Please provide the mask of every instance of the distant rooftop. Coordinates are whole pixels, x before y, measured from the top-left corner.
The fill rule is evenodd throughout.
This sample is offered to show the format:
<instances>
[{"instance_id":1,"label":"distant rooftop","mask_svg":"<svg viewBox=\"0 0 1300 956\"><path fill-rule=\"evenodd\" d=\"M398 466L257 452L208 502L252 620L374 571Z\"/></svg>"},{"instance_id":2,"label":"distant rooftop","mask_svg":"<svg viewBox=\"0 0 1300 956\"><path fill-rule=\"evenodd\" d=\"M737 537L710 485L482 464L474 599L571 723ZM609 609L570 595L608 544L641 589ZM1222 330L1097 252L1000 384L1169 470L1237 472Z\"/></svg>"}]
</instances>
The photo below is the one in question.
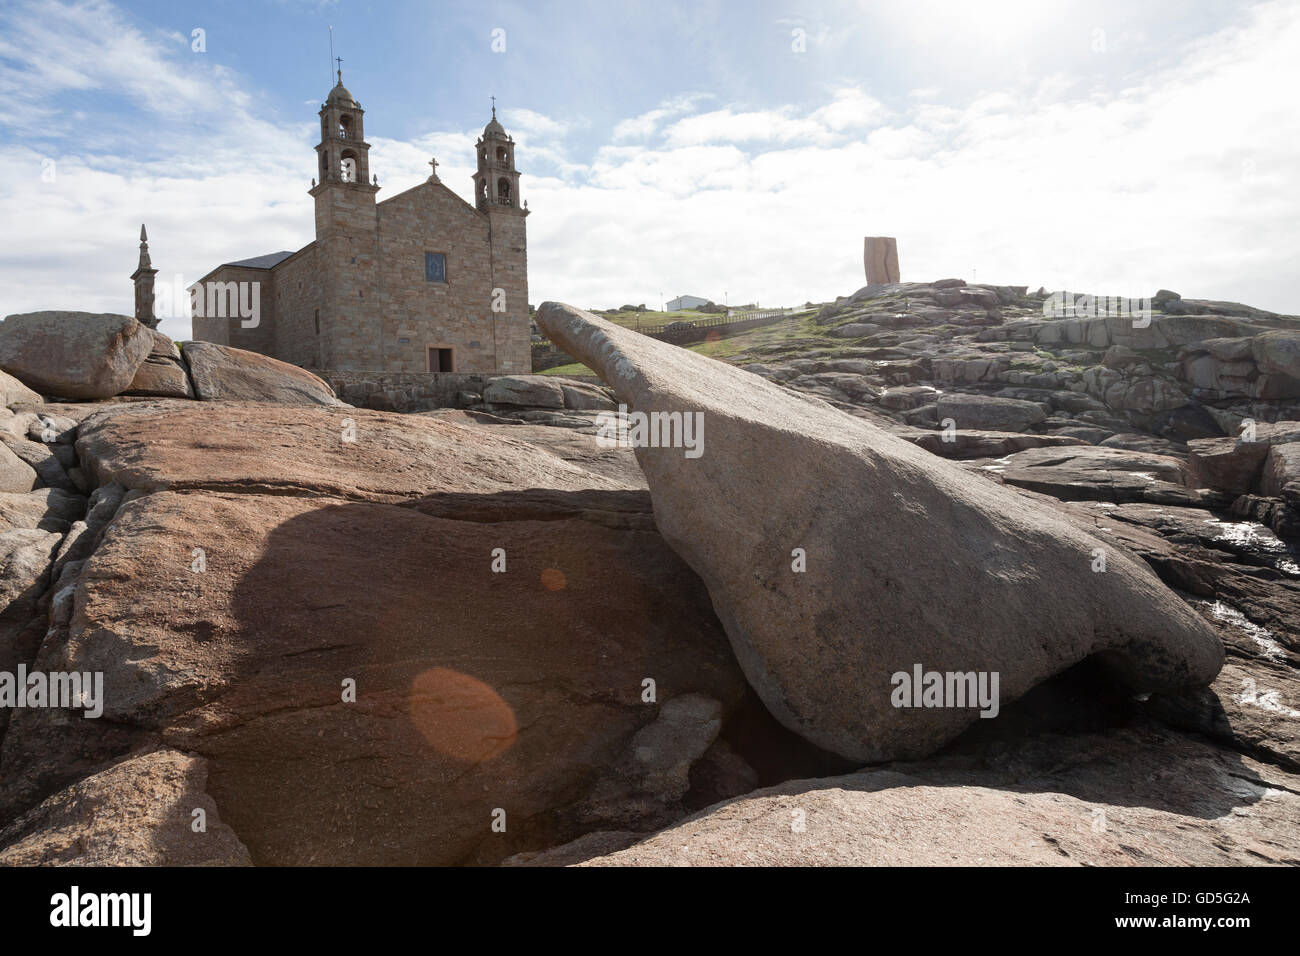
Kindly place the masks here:
<instances>
[{"instance_id":1,"label":"distant rooftop","mask_svg":"<svg viewBox=\"0 0 1300 956\"><path fill-rule=\"evenodd\" d=\"M295 253L288 251L281 251L234 262L225 263L224 265L264 269L270 269Z\"/></svg>"}]
</instances>

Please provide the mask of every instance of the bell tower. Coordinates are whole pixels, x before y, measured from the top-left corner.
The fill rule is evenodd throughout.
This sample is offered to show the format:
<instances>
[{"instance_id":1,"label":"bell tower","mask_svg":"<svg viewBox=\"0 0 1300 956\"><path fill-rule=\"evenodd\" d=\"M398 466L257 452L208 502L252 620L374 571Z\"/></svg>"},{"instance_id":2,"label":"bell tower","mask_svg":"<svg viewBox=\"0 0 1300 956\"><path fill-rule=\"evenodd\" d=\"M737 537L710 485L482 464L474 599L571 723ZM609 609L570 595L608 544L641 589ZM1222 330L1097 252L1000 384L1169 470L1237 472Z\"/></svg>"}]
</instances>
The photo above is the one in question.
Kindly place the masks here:
<instances>
[{"instance_id":1,"label":"bell tower","mask_svg":"<svg viewBox=\"0 0 1300 956\"><path fill-rule=\"evenodd\" d=\"M477 171L474 176L475 207L482 211L489 212L512 210L521 215L526 215L519 194L519 173L515 166L515 143L496 118L494 97L491 117L476 145L477 155Z\"/></svg>"},{"instance_id":2,"label":"bell tower","mask_svg":"<svg viewBox=\"0 0 1300 956\"><path fill-rule=\"evenodd\" d=\"M494 343L499 355L513 356L510 361L497 366L498 371L519 371L512 364L517 361L525 372L530 366L531 345L529 339L526 220L529 212L520 195L519 183L520 175L515 165L515 143L497 119L493 97L492 117L476 144L477 170L474 175L475 207L488 221L488 237L490 248L490 281L492 297L489 314L494 324Z\"/></svg>"},{"instance_id":3,"label":"bell tower","mask_svg":"<svg viewBox=\"0 0 1300 956\"><path fill-rule=\"evenodd\" d=\"M374 195L379 189L376 178L371 177L368 158L369 144L364 141L363 110L348 89L341 82L341 66L338 71L338 82L319 111L321 123L321 139L316 149L318 155L317 172L318 178L309 192L316 200L316 218L318 239L337 225L339 211L355 212L368 206L373 216Z\"/></svg>"},{"instance_id":4,"label":"bell tower","mask_svg":"<svg viewBox=\"0 0 1300 956\"><path fill-rule=\"evenodd\" d=\"M316 149L318 182L314 181L310 193L314 197L316 238L313 264L319 295L318 317L313 314L313 327L319 337L317 361L330 368L340 355L347 355L350 362L364 368L383 368L383 325L377 296L365 294L378 288L379 239L376 194L380 188L370 171L368 156L369 144L364 141L363 109L343 83L339 67L338 81L320 110L321 140Z\"/></svg>"}]
</instances>

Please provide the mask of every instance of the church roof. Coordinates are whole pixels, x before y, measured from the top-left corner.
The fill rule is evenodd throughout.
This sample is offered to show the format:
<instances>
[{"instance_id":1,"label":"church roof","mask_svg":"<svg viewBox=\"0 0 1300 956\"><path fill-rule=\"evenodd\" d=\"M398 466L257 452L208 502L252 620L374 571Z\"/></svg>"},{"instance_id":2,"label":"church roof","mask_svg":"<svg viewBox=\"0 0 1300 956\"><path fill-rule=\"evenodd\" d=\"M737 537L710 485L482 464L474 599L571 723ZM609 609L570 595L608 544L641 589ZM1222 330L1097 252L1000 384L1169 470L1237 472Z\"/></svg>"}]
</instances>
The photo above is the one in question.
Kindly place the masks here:
<instances>
[{"instance_id":1,"label":"church roof","mask_svg":"<svg viewBox=\"0 0 1300 956\"><path fill-rule=\"evenodd\" d=\"M344 87L340 79L336 85L331 91L327 99L327 103L337 103L344 106L359 108L359 103L356 102L353 96L348 89Z\"/></svg>"},{"instance_id":2,"label":"church roof","mask_svg":"<svg viewBox=\"0 0 1300 956\"><path fill-rule=\"evenodd\" d=\"M503 139L507 138L504 128L496 118L495 105L492 106L492 116L490 121L485 127L483 133L483 137L495 137Z\"/></svg>"},{"instance_id":3,"label":"church roof","mask_svg":"<svg viewBox=\"0 0 1300 956\"><path fill-rule=\"evenodd\" d=\"M229 266L265 269L270 269L296 253L289 251L281 251L234 262L224 263Z\"/></svg>"}]
</instances>

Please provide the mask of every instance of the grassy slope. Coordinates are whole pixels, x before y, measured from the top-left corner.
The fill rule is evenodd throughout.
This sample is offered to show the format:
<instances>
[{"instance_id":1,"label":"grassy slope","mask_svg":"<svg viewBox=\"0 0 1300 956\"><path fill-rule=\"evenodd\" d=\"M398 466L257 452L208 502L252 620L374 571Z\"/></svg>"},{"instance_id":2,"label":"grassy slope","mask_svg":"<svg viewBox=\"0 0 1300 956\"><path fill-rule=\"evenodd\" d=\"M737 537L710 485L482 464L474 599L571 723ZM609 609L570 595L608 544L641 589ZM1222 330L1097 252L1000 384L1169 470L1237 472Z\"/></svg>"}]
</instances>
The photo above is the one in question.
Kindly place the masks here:
<instances>
[{"instance_id":1,"label":"grassy slope","mask_svg":"<svg viewBox=\"0 0 1300 956\"><path fill-rule=\"evenodd\" d=\"M671 312L652 311L642 312L621 312L612 314L598 313L601 317L622 326L634 329L638 327L647 328L662 326L678 321L700 321L714 319L717 315L686 310Z\"/></svg>"},{"instance_id":2,"label":"grassy slope","mask_svg":"<svg viewBox=\"0 0 1300 956\"><path fill-rule=\"evenodd\" d=\"M809 347L833 348L845 345L844 341L826 335L827 328L814 325L812 320L816 310L796 314L779 322L730 337L707 341L688 346L690 350L709 357L725 361L736 355L748 354L756 357L770 350L799 352ZM538 374L566 376L595 374L584 365L575 363L546 370ZM642 317L651 315L658 316L700 316L694 313L641 313ZM646 321L642 318L645 325L663 324L662 320Z\"/></svg>"}]
</instances>

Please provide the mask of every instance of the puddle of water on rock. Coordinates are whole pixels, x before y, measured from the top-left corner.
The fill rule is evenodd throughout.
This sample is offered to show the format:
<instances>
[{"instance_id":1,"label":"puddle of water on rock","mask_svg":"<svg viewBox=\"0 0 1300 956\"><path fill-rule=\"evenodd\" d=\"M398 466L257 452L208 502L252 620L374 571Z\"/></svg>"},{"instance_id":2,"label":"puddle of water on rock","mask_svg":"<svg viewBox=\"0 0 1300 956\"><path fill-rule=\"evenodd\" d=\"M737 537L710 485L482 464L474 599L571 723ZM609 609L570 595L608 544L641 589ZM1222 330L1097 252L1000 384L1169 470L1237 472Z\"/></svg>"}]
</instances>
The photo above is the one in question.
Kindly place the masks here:
<instances>
[{"instance_id":1,"label":"puddle of water on rock","mask_svg":"<svg viewBox=\"0 0 1300 956\"><path fill-rule=\"evenodd\" d=\"M996 473L1002 473L1009 464L1011 456L1005 456L1000 459L995 459L993 464L981 466L981 470L987 470Z\"/></svg>"},{"instance_id":2,"label":"puddle of water on rock","mask_svg":"<svg viewBox=\"0 0 1300 956\"><path fill-rule=\"evenodd\" d=\"M1273 638L1270 631L1248 620L1243 614L1220 601L1213 602L1205 601L1204 604L1216 620L1222 621L1238 628L1244 632L1256 643L1264 657L1271 660L1283 660L1286 652Z\"/></svg>"},{"instance_id":3,"label":"puddle of water on rock","mask_svg":"<svg viewBox=\"0 0 1300 956\"><path fill-rule=\"evenodd\" d=\"M1277 571L1290 577L1300 577L1300 564L1289 556L1289 547L1267 527L1253 522L1224 522L1217 518L1208 518L1203 523L1217 525L1211 541L1215 543L1223 543L1241 550L1253 550L1273 560L1273 566Z\"/></svg>"}]
</instances>

